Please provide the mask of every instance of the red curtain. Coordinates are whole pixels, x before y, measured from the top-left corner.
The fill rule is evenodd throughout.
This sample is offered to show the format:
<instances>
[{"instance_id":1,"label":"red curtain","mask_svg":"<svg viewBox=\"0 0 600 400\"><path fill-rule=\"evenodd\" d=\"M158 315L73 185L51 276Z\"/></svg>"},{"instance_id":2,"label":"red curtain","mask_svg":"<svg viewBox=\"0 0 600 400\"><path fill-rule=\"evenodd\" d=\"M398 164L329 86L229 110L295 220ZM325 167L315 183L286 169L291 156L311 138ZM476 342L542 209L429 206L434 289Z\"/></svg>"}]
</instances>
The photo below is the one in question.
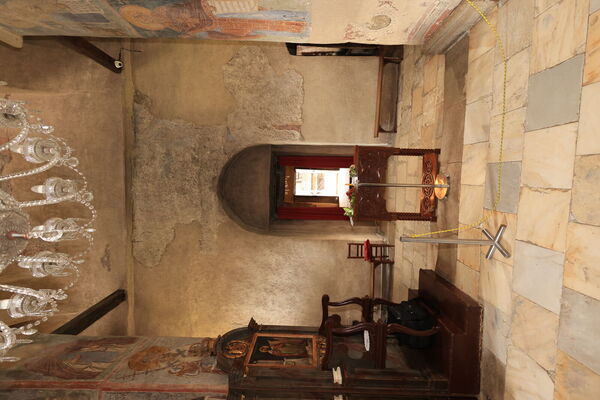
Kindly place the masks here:
<instances>
[{"instance_id":1,"label":"red curtain","mask_svg":"<svg viewBox=\"0 0 600 400\"><path fill-rule=\"evenodd\" d=\"M280 166L291 166L295 167L316 169L333 168L348 168L353 162L353 157L349 156L278 156L278 162Z\"/></svg>"},{"instance_id":2,"label":"red curtain","mask_svg":"<svg viewBox=\"0 0 600 400\"><path fill-rule=\"evenodd\" d=\"M284 219L307 220L345 220L349 218L344 215L344 209L337 207L277 207L277 219Z\"/></svg>"}]
</instances>

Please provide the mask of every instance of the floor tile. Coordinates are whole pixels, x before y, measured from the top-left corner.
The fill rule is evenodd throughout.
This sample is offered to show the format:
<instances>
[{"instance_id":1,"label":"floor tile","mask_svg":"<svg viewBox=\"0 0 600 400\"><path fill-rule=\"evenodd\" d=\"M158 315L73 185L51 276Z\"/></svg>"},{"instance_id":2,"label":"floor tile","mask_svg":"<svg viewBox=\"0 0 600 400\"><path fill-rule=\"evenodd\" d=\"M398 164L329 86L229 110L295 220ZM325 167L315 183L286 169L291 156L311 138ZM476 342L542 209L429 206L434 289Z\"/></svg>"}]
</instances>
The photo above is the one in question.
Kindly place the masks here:
<instances>
[{"instance_id":1,"label":"floor tile","mask_svg":"<svg viewBox=\"0 0 600 400\"><path fill-rule=\"evenodd\" d=\"M524 137L524 145L522 169L522 184L532 187L547 188L558 188L571 189L573 180L573 168L577 135L577 123L570 124L526 133Z\"/></svg>"},{"instance_id":2,"label":"floor tile","mask_svg":"<svg viewBox=\"0 0 600 400\"><path fill-rule=\"evenodd\" d=\"M596 12L589 17L588 35L586 47L586 56L583 81L585 86L586 85L600 80L600 12Z\"/></svg>"},{"instance_id":3,"label":"floor tile","mask_svg":"<svg viewBox=\"0 0 600 400\"><path fill-rule=\"evenodd\" d=\"M551 311L557 314L560 312L560 299L562 290L564 254L560 252L554 251L524 242L516 240L514 256L513 287L515 292Z\"/></svg>"},{"instance_id":4,"label":"floor tile","mask_svg":"<svg viewBox=\"0 0 600 400\"><path fill-rule=\"evenodd\" d=\"M507 315L511 314L512 294L511 288L512 274L512 267L504 263L491 259L493 260L483 260L480 269L481 278L480 287L481 296L483 300L491 304Z\"/></svg>"},{"instance_id":5,"label":"floor tile","mask_svg":"<svg viewBox=\"0 0 600 400\"><path fill-rule=\"evenodd\" d=\"M494 67L494 52L488 52L474 60L469 64L466 85L466 93L467 105L481 98L488 96L492 91L492 78Z\"/></svg>"},{"instance_id":6,"label":"floor tile","mask_svg":"<svg viewBox=\"0 0 600 400\"><path fill-rule=\"evenodd\" d=\"M600 0L590 0L590 9L589 7L590 13L593 13L599 10L600 10Z\"/></svg>"},{"instance_id":7,"label":"floor tile","mask_svg":"<svg viewBox=\"0 0 600 400\"><path fill-rule=\"evenodd\" d=\"M600 227L569 222L567 241L566 260L564 268L564 285L567 287L599 300L600 300L600 251L598 251L598 245L600 242Z\"/></svg>"},{"instance_id":8,"label":"floor tile","mask_svg":"<svg viewBox=\"0 0 600 400\"><path fill-rule=\"evenodd\" d=\"M505 126L504 132L503 151L503 157L502 161L521 161L523 152L523 139L526 110L524 107L506 113L504 122ZM488 161L492 163L498 162L501 134L501 122L502 114L492 118L490 125L490 131Z\"/></svg>"},{"instance_id":9,"label":"floor tile","mask_svg":"<svg viewBox=\"0 0 600 400\"><path fill-rule=\"evenodd\" d=\"M506 98L506 111L510 111L525 106L527 98L527 89L529 81L529 50L525 49L514 55L507 61ZM494 69L493 98L492 115L498 115L502 113L503 109L502 105L504 85L504 64L497 64Z\"/></svg>"},{"instance_id":10,"label":"floor tile","mask_svg":"<svg viewBox=\"0 0 600 400\"><path fill-rule=\"evenodd\" d=\"M466 106L464 134L464 144L470 144L489 141L490 128L491 96L487 96Z\"/></svg>"},{"instance_id":11,"label":"floor tile","mask_svg":"<svg viewBox=\"0 0 600 400\"><path fill-rule=\"evenodd\" d=\"M517 239L535 244L552 250L561 251L565 251L567 225L569 216L570 191L546 189L535 189L524 187L521 192L519 204L519 213L517 227Z\"/></svg>"},{"instance_id":12,"label":"floor tile","mask_svg":"<svg viewBox=\"0 0 600 400\"><path fill-rule=\"evenodd\" d=\"M417 118L415 117L422 113L422 108L423 92L422 87L418 87L413 89L412 94L412 99L411 103L412 111L412 119Z\"/></svg>"},{"instance_id":13,"label":"floor tile","mask_svg":"<svg viewBox=\"0 0 600 400\"><path fill-rule=\"evenodd\" d=\"M584 51L587 31L588 5L588 0L562 0L537 16L534 23L532 41L531 70L532 74L554 66Z\"/></svg>"},{"instance_id":14,"label":"floor tile","mask_svg":"<svg viewBox=\"0 0 600 400\"><path fill-rule=\"evenodd\" d=\"M455 162L461 162L462 158L464 124L465 120L465 103L456 103L444 110L443 125L443 133L441 147L442 151L439 157L440 163L443 164Z\"/></svg>"},{"instance_id":15,"label":"floor tile","mask_svg":"<svg viewBox=\"0 0 600 400\"><path fill-rule=\"evenodd\" d=\"M531 76L529 81L526 123L526 132L577 121L579 114L582 75L584 55L578 55L552 68Z\"/></svg>"},{"instance_id":16,"label":"floor tile","mask_svg":"<svg viewBox=\"0 0 600 400\"><path fill-rule=\"evenodd\" d=\"M546 370L551 371L555 369L555 359L559 321L558 315L549 311L522 297L516 296L514 303L514 310L512 322L511 337L512 343L521 349Z\"/></svg>"},{"instance_id":17,"label":"floor tile","mask_svg":"<svg viewBox=\"0 0 600 400\"><path fill-rule=\"evenodd\" d=\"M600 328L600 301L596 300L570 289L566 288L563 291L558 344L560 349L581 363L585 365L597 374L600 374L600 342L597 335Z\"/></svg>"},{"instance_id":18,"label":"floor tile","mask_svg":"<svg viewBox=\"0 0 600 400\"><path fill-rule=\"evenodd\" d=\"M430 57L427 61L424 66L423 89L423 93L428 93L438 85L437 79L438 77L438 65L443 55L435 55Z\"/></svg>"},{"instance_id":19,"label":"floor tile","mask_svg":"<svg viewBox=\"0 0 600 400\"><path fill-rule=\"evenodd\" d=\"M459 214L459 222L463 224L471 224L475 223L481 219L483 215L484 186L465 185L461 184Z\"/></svg>"},{"instance_id":20,"label":"floor tile","mask_svg":"<svg viewBox=\"0 0 600 400\"><path fill-rule=\"evenodd\" d=\"M518 400L522 399L535 400L553 400L554 385L552 380L546 371L525 353L515 347L511 347L508 354L505 387L505 400Z\"/></svg>"},{"instance_id":21,"label":"floor tile","mask_svg":"<svg viewBox=\"0 0 600 400\"><path fill-rule=\"evenodd\" d=\"M501 187L500 198L496 208L498 211L512 213L516 213L518 209L521 171L521 162L503 162L501 168ZM489 163L487 169L485 189L485 208L492 209L495 201L498 185L498 169L501 163Z\"/></svg>"},{"instance_id":22,"label":"floor tile","mask_svg":"<svg viewBox=\"0 0 600 400\"><path fill-rule=\"evenodd\" d=\"M598 106L600 103L600 82L583 87L582 91L578 142L577 143L577 155L600 154L600 135L598 129L600 125L600 112L598 112Z\"/></svg>"},{"instance_id":23,"label":"floor tile","mask_svg":"<svg viewBox=\"0 0 600 400\"><path fill-rule=\"evenodd\" d=\"M482 343L483 347L491 352L500 363L505 364L507 359L507 349L510 330L510 316L502 312L490 303L484 302L483 306L484 310L483 314L484 322Z\"/></svg>"},{"instance_id":24,"label":"floor tile","mask_svg":"<svg viewBox=\"0 0 600 400\"><path fill-rule=\"evenodd\" d=\"M597 155L577 157L575 161L575 173L573 185L573 195L571 207L571 211L574 217L577 222L600 226L600 209L598 206L598 192L597 188L600 181L600 154Z\"/></svg>"},{"instance_id":25,"label":"floor tile","mask_svg":"<svg viewBox=\"0 0 600 400\"><path fill-rule=\"evenodd\" d=\"M469 36L467 35L450 48L446 54L445 70L444 75L444 94L445 102L452 105L449 103L464 102L466 93L466 86L467 72L469 67L468 56Z\"/></svg>"},{"instance_id":26,"label":"floor tile","mask_svg":"<svg viewBox=\"0 0 600 400\"><path fill-rule=\"evenodd\" d=\"M600 375L595 373L584 365L578 362L567 354L559 350L557 354L555 393L555 400L588 400L597 398L600 391Z\"/></svg>"},{"instance_id":27,"label":"floor tile","mask_svg":"<svg viewBox=\"0 0 600 400\"><path fill-rule=\"evenodd\" d=\"M484 142L482 143L471 144L463 146L463 157L461 171L461 183L469 185L479 185L483 186L485 182L486 174L488 144Z\"/></svg>"},{"instance_id":28,"label":"floor tile","mask_svg":"<svg viewBox=\"0 0 600 400\"><path fill-rule=\"evenodd\" d=\"M481 378L481 389L482 399L488 400L503 399L505 387L505 375L506 365L502 362L488 349L484 348L482 351Z\"/></svg>"}]
</instances>

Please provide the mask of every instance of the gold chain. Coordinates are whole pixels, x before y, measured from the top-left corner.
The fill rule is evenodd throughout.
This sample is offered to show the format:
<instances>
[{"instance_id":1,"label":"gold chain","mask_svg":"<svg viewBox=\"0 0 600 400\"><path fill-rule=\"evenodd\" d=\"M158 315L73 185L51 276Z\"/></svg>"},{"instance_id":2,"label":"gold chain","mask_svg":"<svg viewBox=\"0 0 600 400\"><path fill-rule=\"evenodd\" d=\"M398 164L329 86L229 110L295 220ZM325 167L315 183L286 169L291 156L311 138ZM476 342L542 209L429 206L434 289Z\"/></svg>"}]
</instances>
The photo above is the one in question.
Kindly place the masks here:
<instances>
[{"instance_id":1,"label":"gold chain","mask_svg":"<svg viewBox=\"0 0 600 400\"><path fill-rule=\"evenodd\" d=\"M497 206L500 201L501 196L502 164L503 159L504 139L505 124L506 104L507 76L507 61L504 48L503 43L498 33L496 28L478 6L471 0L465 0L482 18L486 23L495 36L496 42L502 58L503 66L502 109L500 131L498 164L497 181L497 189L492 208L493 213L497 210ZM490 216L483 216L481 219L474 223L461 227L410 235L414 238L449 232L456 232L475 228L486 222Z\"/></svg>"}]
</instances>

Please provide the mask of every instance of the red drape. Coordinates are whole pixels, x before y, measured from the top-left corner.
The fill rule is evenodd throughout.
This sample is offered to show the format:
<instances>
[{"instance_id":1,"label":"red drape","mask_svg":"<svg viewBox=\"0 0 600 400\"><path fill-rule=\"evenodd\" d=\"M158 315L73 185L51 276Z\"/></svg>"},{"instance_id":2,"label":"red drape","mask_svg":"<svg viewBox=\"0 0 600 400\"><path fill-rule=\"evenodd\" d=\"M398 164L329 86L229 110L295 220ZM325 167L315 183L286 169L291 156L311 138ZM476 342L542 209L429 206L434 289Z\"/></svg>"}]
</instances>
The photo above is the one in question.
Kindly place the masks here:
<instances>
[{"instance_id":1,"label":"red drape","mask_svg":"<svg viewBox=\"0 0 600 400\"><path fill-rule=\"evenodd\" d=\"M349 218L344 215L344 209L337 207L277 207L277 219L289 219L312 220L345 220Z\"/></svg>"},{"instance_id":2,"label":"red drape","mask_svg":"<svg viewBox=\"0 0 600 400\"><path fill-rule=\"evenodd\" d=\"M296 167L317 169L324 168L348 168L353 162L353 157L349 156L278 156L278 162L280 166L291 166Z\"/></svg>"}]
</instances>

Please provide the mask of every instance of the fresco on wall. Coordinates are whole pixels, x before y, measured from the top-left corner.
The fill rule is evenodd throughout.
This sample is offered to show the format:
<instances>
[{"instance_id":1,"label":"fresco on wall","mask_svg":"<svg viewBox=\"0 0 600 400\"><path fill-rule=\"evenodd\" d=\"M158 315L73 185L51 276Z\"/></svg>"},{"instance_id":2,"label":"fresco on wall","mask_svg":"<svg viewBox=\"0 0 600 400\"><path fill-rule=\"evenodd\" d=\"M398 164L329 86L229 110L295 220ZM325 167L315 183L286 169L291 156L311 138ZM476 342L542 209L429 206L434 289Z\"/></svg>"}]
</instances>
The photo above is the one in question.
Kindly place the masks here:
<instances>
[{"instance_id":1,"label":"fresco on wall","mask_svg":"<svg viewBox=\"0 0 600 400\"><path fill-rule=\"evenodd\" d=\"M257 39L266 40L280 38L307 38L309 17L307 0L296 1L296 10L283 9L279 7L285 4L259 0L109 0L122 18L134 27L142 37L167 37L229 39Z\"/></svg>"},{"instance_id":2,"label":"fresco on wall","mask_svg":"<svg viewBox=\"0 0 600 400\"><path fill-rule=\"evenodd\" d=\"M184 400L199 399L224 399L227 392L227 375L216 367L216 358L212 355L215 339L209 338L122 337L84 337L65 335L38 335L36 342L16 348L14 355L21 358L19 362L0 364L0 393L15 393L10 399L40 399L40 390L47 391L48 398L61 398L60 393L78 389L64 399L127 399L148 400L155 399L155 392L169 393L169 398Z\"/></svg>"},{"instance_id":3,"label":"fresco on wall","mask_svg":"<svg viewBox=\"0 0 600 400\"><path fill-rule=\"evenodd\" d=\"M310 0L106 0L0 0L0 26L21 35L62 35L108 37L163 37L229 39L251 39L281 41L307 38L310 30Z\"/></svg>"}]
</instances>

